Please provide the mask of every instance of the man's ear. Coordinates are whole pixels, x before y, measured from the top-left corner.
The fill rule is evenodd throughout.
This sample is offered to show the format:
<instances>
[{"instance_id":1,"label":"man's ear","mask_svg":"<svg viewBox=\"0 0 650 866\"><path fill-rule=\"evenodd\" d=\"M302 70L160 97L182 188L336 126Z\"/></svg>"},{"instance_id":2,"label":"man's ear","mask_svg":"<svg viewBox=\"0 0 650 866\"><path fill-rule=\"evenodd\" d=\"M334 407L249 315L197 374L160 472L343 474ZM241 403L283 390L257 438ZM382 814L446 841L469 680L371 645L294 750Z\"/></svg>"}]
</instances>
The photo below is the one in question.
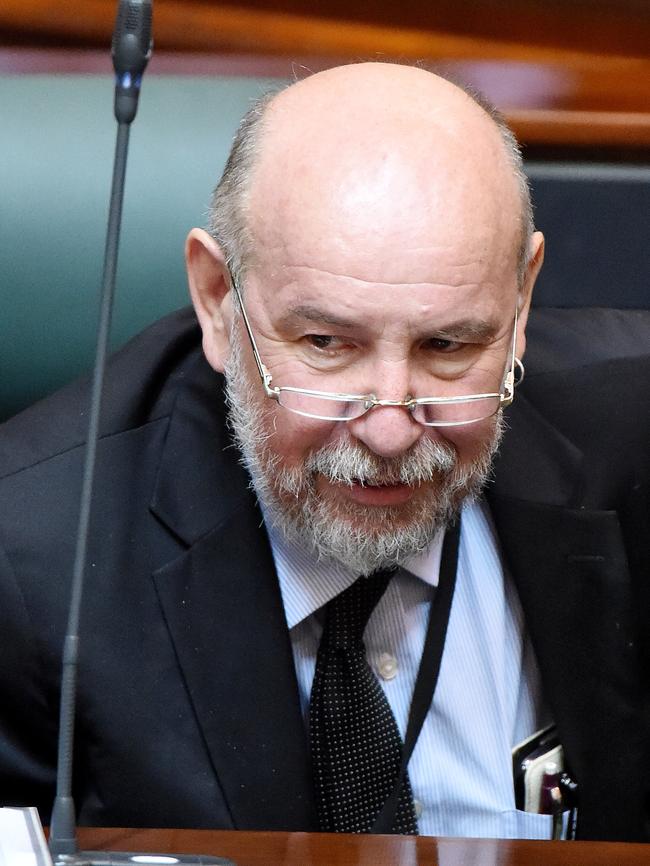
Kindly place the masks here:
<instances>
[{"instance_id":1,"label":"man's ear","mask_svg":"<svg viewBox=\"0 0 650 866\"><path fill-rule=\"evenodd\" d=\"M187 238L185 248L186 265L191 298L203 335L203 351L209 363L216 370L222 373L230 351L230 336L232 320L232 302L228 269L222 249L215 239L202 229L193 228Z\"/></svg>"},{"instance_id":2,"label":"man's ear","mask_svg":"<svg viewBox=\"0 0 650 866\"><path fill-rule=\"evenodd\" d=\"M518 321L516 351L516 356L521 360L525 352L526 342L525 331L531 304L533 288L544 260L544 249L545 243L543 234L537 230L531 237L526 271L519 295Z\"/></svg>"}]
</instances>

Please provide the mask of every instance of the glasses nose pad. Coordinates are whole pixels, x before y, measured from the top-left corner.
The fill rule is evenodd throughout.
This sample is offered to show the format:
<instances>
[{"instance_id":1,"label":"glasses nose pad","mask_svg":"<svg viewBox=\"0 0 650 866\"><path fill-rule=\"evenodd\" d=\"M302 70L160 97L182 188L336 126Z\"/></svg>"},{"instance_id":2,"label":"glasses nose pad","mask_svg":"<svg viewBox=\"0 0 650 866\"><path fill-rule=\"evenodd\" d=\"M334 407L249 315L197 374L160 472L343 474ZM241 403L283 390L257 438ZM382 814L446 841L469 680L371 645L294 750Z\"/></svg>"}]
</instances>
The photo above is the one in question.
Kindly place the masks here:
<instances>
[{"instance_id":1,"label":"glasses nose pad","mask_svg":"<svg viewBox=\"0 0 650 866\"><path fill-rule=\"evenodd\" d=\"M377 404L377 399L375 395L371 393L363 402L364 411L367 411Z\"/></svg>"}]
</instances>

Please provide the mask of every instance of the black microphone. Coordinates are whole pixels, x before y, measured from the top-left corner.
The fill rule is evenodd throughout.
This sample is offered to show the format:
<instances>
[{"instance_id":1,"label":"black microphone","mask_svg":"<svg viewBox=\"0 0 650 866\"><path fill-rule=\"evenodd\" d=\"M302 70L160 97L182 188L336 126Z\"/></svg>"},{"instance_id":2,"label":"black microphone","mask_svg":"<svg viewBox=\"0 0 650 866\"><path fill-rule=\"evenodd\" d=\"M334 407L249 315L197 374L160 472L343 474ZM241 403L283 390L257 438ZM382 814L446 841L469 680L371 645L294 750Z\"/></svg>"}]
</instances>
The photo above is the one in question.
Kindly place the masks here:
<instances>
[{"instance_id":1,"label":"black microphone","mask_svg":"<svg viewBox=\"0 0 650 866\"><path fill-rule=\"evenodd\" d=\"M63 652L57 775L57 790L51 818L49 844L52 855L72 863L77 854L75 809L72 794L72 771L79 646L79 626L94 478L103 385L112 313L130 125L136 114L141 79L152 50L151 30L152 18L151 0L120 0L112 42L112 51L117 80L115 98L115 110L118 126L105 248L95 360L89 410L78 527L71 587L71 598Z\"/></svg>"},{"instance_id":2,"label":"black microphone","mask_svg":"<svg viewBox=\"0 0 650 866\"><path fill-rule=\"evenodd\" d=\"M96 350L89 410L80 507L71 590L71 598L63 652L56 796L51 817L49 844L56 866L93 866L134 863L215 864L233 866L232 862L219 857L150 855L121 852L78 852L76 837L76 818L72 792L72 772L79 645L79 628L94 480L103 387L115 285L130 125L136 114L142 76L152 52L152 0L120 0L112 42L112 56L116 74L115 113L118 125L104 260Z\"/></svg>"},{"instance_id":3,"label":"black microphone","mask_svg":"<svg viewBox=\"0 0 650 866\"><path fill-rule=\"evenodd\" d=\"M152 36L152 0L120 0L113 35L111 52L116 78L114 110L118 123L129 123L135 118L143 73L152 54L153 41Z\"/></svg>"}]
</instances>

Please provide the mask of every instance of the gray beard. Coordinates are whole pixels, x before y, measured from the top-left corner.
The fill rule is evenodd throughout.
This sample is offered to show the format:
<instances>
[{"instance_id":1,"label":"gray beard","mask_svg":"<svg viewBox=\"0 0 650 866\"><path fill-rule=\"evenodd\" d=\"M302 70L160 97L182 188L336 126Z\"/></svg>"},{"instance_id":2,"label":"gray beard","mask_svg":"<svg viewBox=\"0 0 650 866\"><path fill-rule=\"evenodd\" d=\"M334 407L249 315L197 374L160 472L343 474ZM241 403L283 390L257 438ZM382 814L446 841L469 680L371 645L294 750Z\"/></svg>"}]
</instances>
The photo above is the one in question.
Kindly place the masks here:
<instances>
[{"instance_id":1,"label":"gray beard","mask_svg":"<svg viewBox=\"0 0 650 866\"><path fill-rule=\"evenodd\" d=\"M266 518L292 542L310 551L317 559L341 563L357 574L369 574L378 569L394 567L427 549L437 532L456 517L462 504L475 498L489 477L492 462L505 427L501 412L496 416L490 437L484 442L478 455L471 462L461 463L452 444L422 436L409 451L393 459L381 458L357 442L343 439L311 452L300 466L289 468L281 466L282 457L271 448L275 434L260 386L251 383L242 362L240 341L233 328L231 356L225 370L229 422L241 454L241 461L251 477L251 485L261 504ZM411 501L399 506L366 506L344 499L334 501L318 492L316 482L318 474L337 484L406 484L419 489Z\"/></svg>"}]
</instances>

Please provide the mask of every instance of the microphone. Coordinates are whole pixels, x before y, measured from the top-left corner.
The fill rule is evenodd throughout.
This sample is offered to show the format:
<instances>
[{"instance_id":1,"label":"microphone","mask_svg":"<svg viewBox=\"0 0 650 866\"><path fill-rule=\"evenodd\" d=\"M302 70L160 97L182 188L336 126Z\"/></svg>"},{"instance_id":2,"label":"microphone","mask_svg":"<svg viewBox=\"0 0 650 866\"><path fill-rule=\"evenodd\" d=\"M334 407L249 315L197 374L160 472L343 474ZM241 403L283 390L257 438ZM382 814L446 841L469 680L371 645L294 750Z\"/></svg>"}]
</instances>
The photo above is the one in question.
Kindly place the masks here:
<instances>
[{"instance_id":1,"label":"microphone","mask_svg":"<svg viewBox=\"0 0 650 866\"><path fill-rule=\"evenodd\" d=\"M169 856L112 852L79 852L76 839L76 817L72 793L72 769L79 647L79 627L95 469L103 386L112 314L130 126L136 115L142 76L152 52L152 0L120 0L112 42L112 55L116 76L114 111L118 124L104 260L97 339L89 411L80 506L71 589L71 598L63 650L58 748L57 789L51 819L49 841L50 852L57 866L102 866L110 864L145 863L203 864L235 865L223 858L179 855Z\"/></svg>"},{"instance_id":2,"label":"microphone","mask_svg":"<svg viewBox=\"0 0 650 866\"><path fill-rule=\"evenodd\" d=\"M130 123L135 118L143 73L152 54L153 41L152 36L152 0L120 0L113 34L111 51L116 80L114 110L118 123Z\"/></svg>"},{"instance_id":3,"label":"microphone","mask_svg":"<svg viewBox=\"0 0 650 866\"><path fill-rule=\"evenodd\" d=\"M63 650L56 796L51 816L49 846L54 858L66 858L69 863L77 854L75 809L72 794L72 770L79 645L79 626L94 478L103 385L112 313L130 125L135 116L141 79L151 52L151 0L120 0L113 38L113 54L117 80L115 98L115 112L118 124L101 290L100 309L89 411L79 515L71 589L71 598Z\"/></svg>"}]
</instances>

